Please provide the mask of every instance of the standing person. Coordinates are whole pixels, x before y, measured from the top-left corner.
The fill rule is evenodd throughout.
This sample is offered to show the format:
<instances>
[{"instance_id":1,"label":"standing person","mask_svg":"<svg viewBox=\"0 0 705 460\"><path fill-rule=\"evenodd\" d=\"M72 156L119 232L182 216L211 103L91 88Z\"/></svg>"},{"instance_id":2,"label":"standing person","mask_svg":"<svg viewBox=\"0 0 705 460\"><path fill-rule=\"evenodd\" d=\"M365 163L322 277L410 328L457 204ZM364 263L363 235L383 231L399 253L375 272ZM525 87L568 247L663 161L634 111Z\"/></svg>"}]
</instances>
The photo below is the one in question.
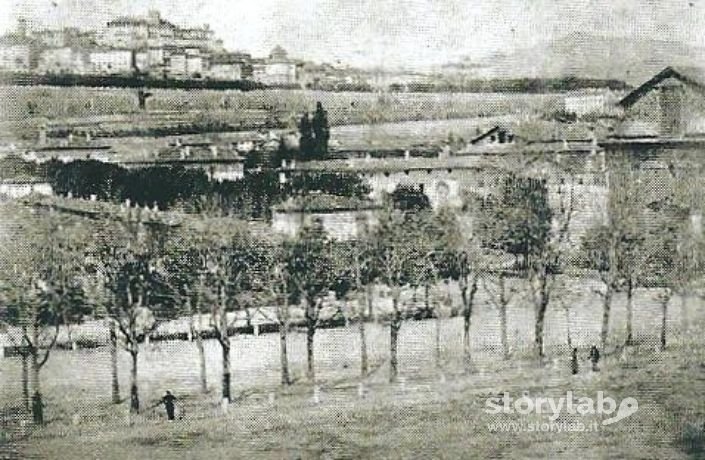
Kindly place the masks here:
<instances>
[{"instance_id":1,"label":"standing person","mask_svg":"<svg viewBox=\"0 0 705 460\"><path fill-rule=\"evenodd\" d=\"M590 360L592 363L592 368L593 372L595 372L599 371L598 362L599 364L600 357L600 353L597 347L593 344L591 348L589 356Z\"/></svg>"},{"instance_id":2,"label":"standing person","mask_svg":"<svg viewBox=\"0 0 705 460\"><path fill-rule=\"evenodd\" d=\"M161 401L165 406L166 411L168 420L170 421L174 420L175 416L175 402L177 398L174 396L170 390L167 390L165 395L163 396Z\"/></svg>"},{"instance_id":3,"label":"standing person","mask_svg":"<svg viewBox=\"0 0 705 460\"><path fill-rule=\"evenodd\" d=\"M578 356L577 355L578 350L577 348L573 348L572 352L571 361L571 371L573 375L574 375L578 374L579 370Z\"/></svg>"}]
</instances>

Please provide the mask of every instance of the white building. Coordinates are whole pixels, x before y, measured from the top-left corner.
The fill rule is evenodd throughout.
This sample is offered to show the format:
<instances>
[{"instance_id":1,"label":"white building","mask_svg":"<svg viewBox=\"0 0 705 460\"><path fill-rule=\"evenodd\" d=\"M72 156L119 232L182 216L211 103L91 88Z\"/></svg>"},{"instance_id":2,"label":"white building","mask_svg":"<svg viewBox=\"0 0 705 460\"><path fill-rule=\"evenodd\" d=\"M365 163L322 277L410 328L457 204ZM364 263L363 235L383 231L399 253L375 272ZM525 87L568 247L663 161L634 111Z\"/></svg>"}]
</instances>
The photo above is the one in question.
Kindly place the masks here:
<instances>
[{"instance_id":1,"label":"white building","mask_svg":"<svg viewBox=\"0 0 705 460\"><path fill-rule=\"evenodd\" d=\"M242 57L232 54L218 55L212 56L210 60L210 65L207 75L210 79L224 81L241 80L244 61Z\"/></svg>"},{"instance_id":2,"label":"white building","mask_svg":"<svg viewBox=\"0 0 705 460\"><path fill-rule=\"evenodd\" d=\"M19 72L30 71L30 59L31 51L29 45L17 43L0 43L0 70Z\"/></svg>"},{"instance_id":3,"label":"white building","mask_svg":"<svg viewBox=\"0 0 705 460\"><path fill-rule=\"evenodd\" d=\"M204 63L205 59L201 56L197 54L192 54L187 52L186 56L185 65L185 75L188 77L195 77L202 76L204 72Z\"/></svg>"},{"instance_id":4,"label":"white building","mask_svg":"<svg viewBox=\"0 0 705 460\"><path fill-rule=\"evenodd\" d=\"M592 93L573 94L565 97L564 102L566 113L573 113L579 117L591 114L608 114L614 112L614 107L618 99L614 94L606 92Z\"/></svg>"},{"instance_id":5,"label":"white building","mask_svg":"<svg viewBox=\"0 0 705 460\"><path fill-rule=\"evenodd\" d=\"M90 70L89 60L89 56L87 51L75 48L67 47L61 47L59 48L49 48L44 50L40 53L37 65L37 71L41 73L56 74L66 73L75 74L84 74Z\"/></svg>"},{"instance_id":6,"label":"white building","mask_svg":"<svg viewBox=\"0 0 705 460\"><path fill-rule=\"evenodd\" d=\"M53 190L50 184L46 182L29 180L10 180L0 182L0 196L12 199L18 199L33 194L49 196L53 194Z\"/></svg>"},{"instance_id":7,"label":"white building","mask_svg":"<svg viewBox=\"0 0 705 460\"><path fill-rule=\"evenodd\" d=\"M122 74L131 73L133 66L133 54L131 50L127 49L107 49L101 50L97 49L90 51L89 57L89 61L92 73L99 74Z\"/></svg>"},{"instance_id":8,"label":"white building","mask_svg":"<svg viewBox=\"0 0 705 460\"><path fill-rule=\"evenodd\" d=\"M253 79L266 85L291 85L297 83L296 63L289 59L285 50L278 46L273 49L268 58L257 62L253 63Z\"/></svg>"},{"instance_id":9,"label":"white building","mask_svg":"<svg viewBox=\"0 0 705 460\"><path fill-rule=\"evenodd\" d=\"M230 81L239 80L242 78L242 65L235 63L211 63L208 75L212 80Z\"/></svg>"},{"instance_id":10,"label":"white building","mask_svg":"<svg viewBox=\"0 0 705 460\"><path fill-rule=\"evenodd\" d=\"M170 47L187 48L193 47L201 49L219 49L218 41L214 39L214 32L206 25L201 27L185 28L180 27L162 18L158 11L152 10L146 16L126 17L119 17L108 22L102 34L101 41L105 46L124 47L133 49Z\"/></svg>"},{"instance_id":11,"label":"white building","mask_svg":"<svg viewBox=\"0 0 705 460\"><path fill-rule=\"evenodd\" d=\"M185 77L187 74L187 54L180 52L173 52L168 55L165 60L165 68L167 72L170 77Z\"/></svg>"}]
</instances>

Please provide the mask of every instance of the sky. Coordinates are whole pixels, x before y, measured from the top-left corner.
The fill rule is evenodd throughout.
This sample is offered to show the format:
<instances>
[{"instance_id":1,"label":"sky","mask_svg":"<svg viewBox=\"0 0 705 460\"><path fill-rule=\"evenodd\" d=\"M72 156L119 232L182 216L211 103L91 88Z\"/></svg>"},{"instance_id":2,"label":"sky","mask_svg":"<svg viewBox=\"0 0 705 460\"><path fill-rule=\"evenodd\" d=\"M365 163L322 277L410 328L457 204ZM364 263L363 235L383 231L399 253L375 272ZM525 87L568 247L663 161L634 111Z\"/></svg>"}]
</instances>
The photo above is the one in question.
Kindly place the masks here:
<instances>
[{"instance_id":1,"label":"sky","mask_svg":"<svg viewBox=\"0 0 705 460\"><path fill-rule=\"evenodd\" d=\"M76 26L82 28L96 28L114 16L144 14L150 9L159 9L168 20L183 25L200 25L208 23L229 49L249 51L256 56L265 55L279 43L294 57L322 62L337 63L370 68L424 70L464 59L471 62L484 59L497 53L508 53L577 32L626 39L651 39L677 41L693 47L705 47L705 0L23 0L0 0L0 34L13 29L19 18L25 18L35 27Z\"/></svg>"}]
</instances>

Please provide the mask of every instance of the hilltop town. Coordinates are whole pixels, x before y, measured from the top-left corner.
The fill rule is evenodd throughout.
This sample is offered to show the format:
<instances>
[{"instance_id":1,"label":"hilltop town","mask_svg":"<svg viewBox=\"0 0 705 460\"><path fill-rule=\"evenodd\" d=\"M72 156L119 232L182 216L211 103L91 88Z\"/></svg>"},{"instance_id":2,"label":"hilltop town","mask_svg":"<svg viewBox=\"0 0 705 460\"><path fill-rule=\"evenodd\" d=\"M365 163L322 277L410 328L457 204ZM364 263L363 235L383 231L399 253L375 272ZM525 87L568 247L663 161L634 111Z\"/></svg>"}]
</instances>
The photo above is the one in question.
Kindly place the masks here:
<instances>
[{"instance_id":1,"label":"hilltop town","mask_svg":"<svg viewBox=\"0 0 705 460\"><path fill-rule=\"evenodd\" d=\"M266 57L254 57L247 52L227 50L208 25L197 27L181 27L162 17L159 11L153 10L143 17L118 17L109 21L99 30L81 30L69 27L60 29L32 29L21 19L16 30L0 38L0 71L49 75L140 75L163 79L200 79L216 81L249 80L273 87L298 87L315 84L332 85L346 85L352 89L360 80L354 69L344 70L290 58L285 49L277 45Z\"/></svg>"}]
</instances>

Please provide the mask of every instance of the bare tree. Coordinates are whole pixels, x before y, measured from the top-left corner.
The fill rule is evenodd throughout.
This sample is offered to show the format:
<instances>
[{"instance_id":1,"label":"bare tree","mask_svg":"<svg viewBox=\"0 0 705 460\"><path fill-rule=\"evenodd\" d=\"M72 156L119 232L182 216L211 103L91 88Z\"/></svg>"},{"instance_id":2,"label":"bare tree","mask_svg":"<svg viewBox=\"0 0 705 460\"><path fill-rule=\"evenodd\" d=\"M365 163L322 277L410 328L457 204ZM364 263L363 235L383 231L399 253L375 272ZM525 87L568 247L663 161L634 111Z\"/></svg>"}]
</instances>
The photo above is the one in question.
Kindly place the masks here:
<instances>
[{"instance_id":1,"label":"bare tree","mask_svg":"<svg viewBox=\"0 0 705 460\"><path fill-rule=\"evenodd\" d=\"M106 288L110 291L110 301L104 306L111 326L115 326L121 337L123 347L131 356L130 393L130 412L137 413L140 409L138 382L138 358L141 344L157 326L160 319L167 319L173 312L173 302L163 302L163 283L157 270L157 265L163 250L161 238L168 236L165 227L147 216L142 215L140 209L130 210L125 214L115 218L112 225L105 226L96 262L97 270L104 279Z\"/></svg>"},{"instance_id":2,"label":"bare tree","mask_svg":"<svg viewBox=\"0 0 705 460\"><path fill-rule=\"evenodd\" d=\"M379 275L379 279L391 289L393 309L390 325L390 381L396 381L398 374L398 338L404 314L400 300L402 289L411 286L417 276L418 262L421 256L415 243L419 227L416 214L403 212L395 210L385 210L380 217L380 222L373 232L373 240L375 244L376 264Z\"/></svg>"},{"instance_id":3,"label":"bare tree","mask_svg":"<svg viewBox=\"0 0 705 460\"><path fill-rule=\"evenodd\" d=\"M52 209L47 213L38 212L39 219L32 228L27 228L25 233L31 244L22 246L29 249L17 254L11 269L3 271L0 283L4 307L2 313L3 321L19 328L22 336L21 343L23 358L22 384L23 388L23 405L29 407L30 389L32 401L31 407L35 423L44 424L43 410L44 404L41 389L40 371L47 362L58 339L60 328L67 321L81 321L86 310L82 279L83 272L81 255L85 249L83 242L83 227L78 222L67 219Z\"/></svg>"},{"instance_id":4,"label":"bare tree","mask_svg":"<svg viewBox=\"0 0 705 460\"><path fill-rule=\"evenodd\" d=\"M335 281L334 259L332 253L332 244L325 234L320 223L304 227L294 240L285 243L286 251L286 268L291 284L293 300L304 300L304 313L306 322L307 352L307 377L310 382L315 382L314 355L314 339L319 323L324 298L330 293Z\"/></svg>"},{"instance_id":5,"label":"bare tree","mask_svg":"<svg viewBox=\"0 0 705 460\"><path fill-rule=\"evenodd\" d=\"M483 277L483 288L488 292L490 301L497 309L500 329L500 343L503 359L506 360L510 358L510 352L508 344L507 319L508 311L508 306L518 291L512 286L508 286L508 281L511 281L510 272L502 268L496 269L496 275L493 282L489 276ZM492 274L488 271L488 275Z\"/></svg>"}]
</instances>

